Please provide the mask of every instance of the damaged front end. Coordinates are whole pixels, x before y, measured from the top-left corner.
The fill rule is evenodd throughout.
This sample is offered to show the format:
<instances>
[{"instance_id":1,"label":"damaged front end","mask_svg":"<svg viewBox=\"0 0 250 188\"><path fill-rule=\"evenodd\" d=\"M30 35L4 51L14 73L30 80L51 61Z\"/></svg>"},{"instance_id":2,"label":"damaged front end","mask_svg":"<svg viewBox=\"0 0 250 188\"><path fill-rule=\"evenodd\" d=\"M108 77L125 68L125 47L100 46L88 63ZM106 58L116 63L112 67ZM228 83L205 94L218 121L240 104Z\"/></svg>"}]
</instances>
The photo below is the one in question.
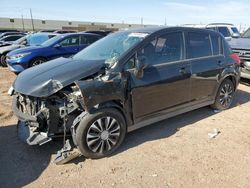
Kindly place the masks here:
<instances>
[{"instance_id":1,"label":"damaged front end","mask_svg":"<svg viewBox=\"0 0 250 188\"><path fill-rule=\"evenodd\" d=\"M48 97L36 97L24 95L20 93L16 93L13 97L13 111L18 118L18 132L20 139L26 142L30 145L41 145L49 141L54 137L61 136L70 133L70 128L74 120L83 110L80 106L79 99L81 99L81 93L74 84L63 89Z\"/></svg>"}]
</instances>

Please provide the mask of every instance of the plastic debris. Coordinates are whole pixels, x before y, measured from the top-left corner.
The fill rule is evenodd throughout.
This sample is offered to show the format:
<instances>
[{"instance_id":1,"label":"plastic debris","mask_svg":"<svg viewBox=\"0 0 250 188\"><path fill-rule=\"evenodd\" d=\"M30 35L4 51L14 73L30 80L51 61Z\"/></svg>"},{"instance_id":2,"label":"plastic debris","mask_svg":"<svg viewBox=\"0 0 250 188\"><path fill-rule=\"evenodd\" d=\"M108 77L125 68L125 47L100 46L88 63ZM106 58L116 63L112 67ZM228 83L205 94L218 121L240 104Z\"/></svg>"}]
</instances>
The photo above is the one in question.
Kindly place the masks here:
<instances>
[{"instance_id":1,"label":"plastic debris","mask_svg":"<svg viewBox=\"0 0 250 188\"><path fill-rule=\"evenodd\" d=\"M217 137L215 136L219 136L217 135L221 133L218 129L213 129L213 132L212 133L208 133L209 138L211 139Z\"/></svg>"},{"instance_id":2,"label":"plastic debris","mask_svg":"<svg viewBox=\"0 0 250 188\"><path fill-rule=\"evenodd\" d=\"M222 111L220 110L214 110L214 113L218 113Z\"/></svg>"}]
</instances>

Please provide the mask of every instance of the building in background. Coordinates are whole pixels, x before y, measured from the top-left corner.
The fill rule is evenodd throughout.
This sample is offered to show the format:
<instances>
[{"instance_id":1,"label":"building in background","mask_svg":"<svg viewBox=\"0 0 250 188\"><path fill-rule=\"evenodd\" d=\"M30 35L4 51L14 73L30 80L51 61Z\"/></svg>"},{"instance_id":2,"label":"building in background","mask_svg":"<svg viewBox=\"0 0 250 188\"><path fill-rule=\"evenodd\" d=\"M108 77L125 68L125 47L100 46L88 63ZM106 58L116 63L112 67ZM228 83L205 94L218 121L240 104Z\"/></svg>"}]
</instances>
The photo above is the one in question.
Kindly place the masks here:
<instances>
[{"instance_id":1,"label":"building in background","mask_svg":"<svg viewBox=\"0 0 250 188\"><path fill-rule=\"evenodd\" d=\"M118 23L108 23L92 22L70 21L48 20L33 19L34 29L35 31L44 30L62 30L60 29L67 30L83 31L92 30L109 30L116 31L121 29L132 28L146 27L151 25L134 24ZM33 30L32 21L31 19L13 18L0 18L0 30L3 29L13 29L27 31L31 31Z\"/></svg>"}]
</instances>

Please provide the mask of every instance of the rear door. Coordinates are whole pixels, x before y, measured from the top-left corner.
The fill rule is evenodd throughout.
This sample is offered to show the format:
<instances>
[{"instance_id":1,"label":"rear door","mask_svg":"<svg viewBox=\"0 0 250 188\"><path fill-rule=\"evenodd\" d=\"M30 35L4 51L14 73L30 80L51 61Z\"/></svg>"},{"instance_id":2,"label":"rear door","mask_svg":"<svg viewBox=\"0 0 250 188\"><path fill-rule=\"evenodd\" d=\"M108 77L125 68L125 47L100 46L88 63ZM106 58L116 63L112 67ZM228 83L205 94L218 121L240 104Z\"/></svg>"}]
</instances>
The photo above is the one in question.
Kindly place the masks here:
<instances>
[{"instance_id":1,"label":"rear door","mask_svg":"<svg viewBox=\"0 0 250 188\"><path fill-rule=\"evenodd\" d=\"M144 68L144 74L142 78L138 78L131 72L131 87L132 105L134 118L136 122L141 121L144 117L148 115L152 115L158 113L163 110L186 103L187 103L189 98L190 84L190 64L183 60L184 51L183 32L176 32L172 33L167 33L158 37L145 45L138 53L138 57L145 56L149 65L145 70Z\"/></svg>"},{"instance_id":2,"label":"rear door","mask_svg":"<svg viewBox=\"0 0 250 188\"><path fill-rule=\"evenodd\" d=\"M192 76L191 77L191 101L199 101L212 99L212 98L217 87L218 83L219 76L222 70L223 65L225 62L223 54L222 56L221 38L216 34L211 34L204 32L189 32L186 34L187 58L191 63Z\"/></svg>"}]
</instances>

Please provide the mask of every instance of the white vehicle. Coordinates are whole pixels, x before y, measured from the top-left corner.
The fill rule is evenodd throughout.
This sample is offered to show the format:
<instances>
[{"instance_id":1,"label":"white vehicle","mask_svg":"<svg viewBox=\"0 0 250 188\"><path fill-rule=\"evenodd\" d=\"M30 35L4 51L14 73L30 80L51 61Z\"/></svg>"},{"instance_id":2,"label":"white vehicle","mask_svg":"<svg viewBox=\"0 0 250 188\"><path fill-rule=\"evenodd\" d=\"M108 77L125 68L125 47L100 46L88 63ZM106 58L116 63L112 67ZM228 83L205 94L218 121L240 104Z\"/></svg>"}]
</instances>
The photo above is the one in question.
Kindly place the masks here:
<instances>
[{"instance_id":1,"label":"white vehicle","mask_svg":"<svg viewBox=\"0 0 250 188\"><path fill-rule=\"evenodd\" d=\"M239 38L241 37L240 33L236 27L232 24L224 23L212 23L207 25L203 24L187 24L181 25L185 27L201 28L206 29L210 29L219 32L224 36L226 40L231 40L233 38Z\"/></svg>"},{"instance_id":2,"label":"white vehicle","mask_svg":"<svg viewBox=\"0 0 250 188\"><path fill-rule=\"evenodd\" d=\"M238 30L233 24L223 23L211 23L206 26L207 29L211 29L219 32L228 40L230 40L232 38L239 38L241 36L239 31Z\"/></svg>"}]
</instances>

